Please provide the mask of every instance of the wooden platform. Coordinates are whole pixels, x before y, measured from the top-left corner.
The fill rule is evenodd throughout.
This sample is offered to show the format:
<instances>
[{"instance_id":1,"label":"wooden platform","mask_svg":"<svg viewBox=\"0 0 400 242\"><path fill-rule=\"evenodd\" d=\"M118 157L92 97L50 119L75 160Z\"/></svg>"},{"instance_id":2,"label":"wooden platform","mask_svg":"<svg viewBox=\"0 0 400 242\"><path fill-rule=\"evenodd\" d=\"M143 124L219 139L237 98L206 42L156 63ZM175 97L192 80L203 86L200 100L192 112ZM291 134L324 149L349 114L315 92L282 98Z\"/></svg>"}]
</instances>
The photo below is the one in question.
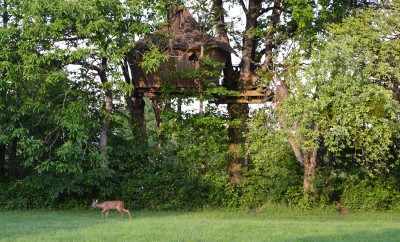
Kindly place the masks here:
<instances>
[{"instance_id":1,"label":"wooden platform","mask_svg":"<svg viewBox=\"0 0 400 242\"><path fill-rule=\"evenodd\" d=\"M221 104L241 103L246 104L260 104L265 103L271 101L273 97L273 93L269 90L266 89L262 90L252 89L254 90L245 90L241 91L239 95L233 96L229 96L217 97L214 103Z\"/></svg>"},{"instance_id":2,"label":"wooden platform","mask_svg":"<svg viewBox=\"0 0 400 242\"><path fill-rule=\"evenodd\" d=\"M260 104L272 101L273 95L272 91L265 89L257 90L259 89L254 89L250 90L242 90L239 94L230 96L215 96L214 99L209 101L219 104L229 104L233 103L252 104ZM151 98L156 97L161 95L161 92L159 88L138 88L138 92L142 93L145 96ZM176 95L182 95L185 91L192 90L190 89L183 88L178 89L173 91L169 94Z\"/></svg>"}]
</instances>

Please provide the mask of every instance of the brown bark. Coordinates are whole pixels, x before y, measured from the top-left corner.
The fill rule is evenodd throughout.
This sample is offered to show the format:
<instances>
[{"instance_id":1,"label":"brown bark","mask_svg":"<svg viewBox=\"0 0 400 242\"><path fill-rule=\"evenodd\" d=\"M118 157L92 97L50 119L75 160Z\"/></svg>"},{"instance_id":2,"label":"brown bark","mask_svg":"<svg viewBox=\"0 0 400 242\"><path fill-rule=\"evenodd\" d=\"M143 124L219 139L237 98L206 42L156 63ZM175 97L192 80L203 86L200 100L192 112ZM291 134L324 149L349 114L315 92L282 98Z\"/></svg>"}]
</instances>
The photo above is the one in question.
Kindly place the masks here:
<instances>
[{"instance_id":1,"label":"brown bark","mask_svg":"<svg viewBox=\"0 0 400 242\"><path fill-rule=\"evenodd\" d=\"M242 151L242 147L245 141L244 133L246 132L247 127L246 123L248 116L249 110L248 105L238 104L229 104L227 106L231 121L240 121L229 125L228 129L229 141L229 155L230 161L228 167L228 171L231 183L236 184L240 183L242 176L242 170L244 165L246 165L246 160L244 155Z\"/></svg>"},{"instance_id":2,"label":"brown bark","mask_svg":"<svg viewBox=\"0 0 400 242\"><path fill-rule=\"evenodd\" d=\"M303 184L304 194L308 195L313 196L315 192L315 179L317 163L317 149L313 149L312 151L307 152L305 156L304 157L304 173Z\"/></svg>"}]
</instances>

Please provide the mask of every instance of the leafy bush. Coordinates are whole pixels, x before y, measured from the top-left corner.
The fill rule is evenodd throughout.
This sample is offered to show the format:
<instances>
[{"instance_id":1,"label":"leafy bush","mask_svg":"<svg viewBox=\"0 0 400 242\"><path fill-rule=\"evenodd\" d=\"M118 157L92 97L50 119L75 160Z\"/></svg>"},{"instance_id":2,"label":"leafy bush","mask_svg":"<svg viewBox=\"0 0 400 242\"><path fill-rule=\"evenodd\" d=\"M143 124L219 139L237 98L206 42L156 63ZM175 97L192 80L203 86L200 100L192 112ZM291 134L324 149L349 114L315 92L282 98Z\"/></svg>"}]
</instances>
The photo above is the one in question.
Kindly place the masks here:
<instances>
[{"instance_id":1,"label":"leafy bush","mask_svg":"<svg viewBox=\"0 0 400 242\"><path fill-rule=\"evenodd\" d=\"M241 205L252 206L259 205L267 201L292 203L292 197L294 193L300 186L302 180L301 173L301 169L292 152L284 135L276 129L277 122L273 113L269 109L258 111L251 120L248 137L247 137L251 160L243 187L243 195Z\"/></svg>"},{"instance_id":2,"label":"leafy bush","mask_svg":"<svg viewBox=\"0 0 400 242\"><path fill-rule=\"evenodd\" d=\"M346 181L342 198L342 202L348 207L354 209L390 209L394 207L400 203L400 192L396 186L389 181L385 181L374 179L354 179L354 178Z\"/></svg>"}]
</instances>

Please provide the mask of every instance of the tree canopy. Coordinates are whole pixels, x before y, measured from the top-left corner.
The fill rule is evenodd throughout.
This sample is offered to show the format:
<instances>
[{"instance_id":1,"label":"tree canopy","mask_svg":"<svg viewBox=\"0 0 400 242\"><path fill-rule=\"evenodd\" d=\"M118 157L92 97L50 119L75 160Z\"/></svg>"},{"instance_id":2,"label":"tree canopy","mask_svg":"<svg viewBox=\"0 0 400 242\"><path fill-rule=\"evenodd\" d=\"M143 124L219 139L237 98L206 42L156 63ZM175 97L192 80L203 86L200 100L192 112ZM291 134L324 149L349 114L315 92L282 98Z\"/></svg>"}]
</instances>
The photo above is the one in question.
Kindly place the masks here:
<instances>
[{"instance_id":1,"label":"tree canopy","mask_svg":"<svg viewBox=\"0 0 400 242\"><path fill-rule=\"evenodd\" d=\"M297 206L325 205L338 201L352 208L394 208L400 206L400 167L398 145L400 141L400 70L400 1L330 1L312 2L300 0L247 0L196 0L190 1L116 0L0 0L0 188L0 208L24 208L82 206L93 198L122 198L130 206L141 208L175 209L214 206L237 207L254 207L269 202L281 202ZM206 46L192 34L193 42L201 46L195 50L176 38L172 44L173 32L168 24L185 8L204 38L214 41ZM138 78L163 71L169 65L168 75L187 79L199 87L190 91L168 84L153 90L139 89ZM247 92L255 92L266 96L264 104L256 107L236 97ZM223 55L213 59L210 49L222 47ZM175 19L180 27L184 19ZM188 62L195 70L187 69Z\"/></svg>"}]
</instances>

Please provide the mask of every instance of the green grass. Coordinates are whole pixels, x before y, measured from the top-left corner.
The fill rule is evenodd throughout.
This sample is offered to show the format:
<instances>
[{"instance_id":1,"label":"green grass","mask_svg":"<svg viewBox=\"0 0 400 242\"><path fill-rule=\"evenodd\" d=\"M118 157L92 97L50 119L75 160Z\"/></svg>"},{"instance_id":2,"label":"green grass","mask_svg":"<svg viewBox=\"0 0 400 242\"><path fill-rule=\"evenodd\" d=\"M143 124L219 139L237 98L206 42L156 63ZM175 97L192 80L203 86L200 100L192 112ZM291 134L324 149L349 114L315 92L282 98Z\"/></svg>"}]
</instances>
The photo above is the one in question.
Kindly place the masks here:
<instances>
[{"instance_id":1,"label":"green grass","mask_svg":"<svg viewBox=\"0 0 400 242\"><path fill-rule=\"evenodd\" d=\"M237 212L220 210L214 211L184 212L136 212L131 221L116 214L112 214L106 219L102 219L98 211L0 211L0 242L9 241L103 241L111 242L118 241L186 241L225 241L229 242L240 241L314 241L318 242L333 241L365 241L396 242L400 241L400 214L387 212L352 213L346 216L340 216L332 210L327 211L321 210L304 211L279 208L269 208L260 213L241 211Z\"/></svg>"}]
</instances>

